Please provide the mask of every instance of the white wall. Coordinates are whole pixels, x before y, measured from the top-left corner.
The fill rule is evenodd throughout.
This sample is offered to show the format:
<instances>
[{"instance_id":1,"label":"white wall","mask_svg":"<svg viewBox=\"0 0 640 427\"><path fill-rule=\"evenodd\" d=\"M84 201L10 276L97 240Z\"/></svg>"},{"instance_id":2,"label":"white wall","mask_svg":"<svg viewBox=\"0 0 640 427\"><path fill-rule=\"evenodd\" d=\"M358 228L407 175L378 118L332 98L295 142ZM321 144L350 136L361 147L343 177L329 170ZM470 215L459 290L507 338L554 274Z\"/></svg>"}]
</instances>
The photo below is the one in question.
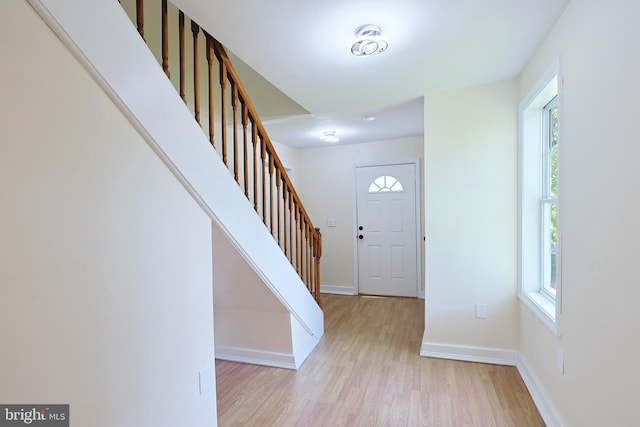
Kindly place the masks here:
<instances>
[{"instance_id":1,"label":"white wall","mask_svg":"<svg viewBox=\"0 0 640 427\"><path fill-rule=\"evenodd\" d=\"M292 180L298 192L296 177L299 167L298 156L299 150L295 148L276 142L272 142L277 154L285 168L290 168L291 170L290 177ZM303 202L306 206L306 200L303 200ZM300 173L304 173L301 170Z\"/></svg>"},{"instance_id":2,"label":"white wall","mask_svg":"<svg viewBox=\"0 0 640 427\"><path fill-rule=\"evenodd\" d=\"M214 272L215 284L214 293L216 350L226 347L249 348L292 353L292 342L289 312L263 283L260 277L247 265L246 261L233 247L218 227L214 226L213 230L214 252Z\"/></svg>"},{"instance_id":3,"label":"white wall","mask_svg":"<svg viewBox=\"0 0 640 427\"><path fill-rule=\"evenodd\" d=\"M563 305L560 320L561 338L557 338L522 304L520 321L521 352L567 426L638 425L637 404L640 393L640 370L636 361L640 347L640 323L638 312L640 266L637 257L640 252L640 180L638 134L640 87L638 76L640 65L640 31L638 25L640 4L632 0L613 0L605 4L587 0L572 0L553 30L532 58L522 74L520 96L524 97L555 57L561 55L564 77L564 103L561 120L560 162L560 219L562 230L562 287ZM556 353L559 348L564 352L565 375L556 368Z\"/></svg>"},{"instance_id":4,"label":"white wall","mask_svg":"<svg viewBox=\"0 0 640 427\"><path fill-rule=\"evenodd\" d=\"M439 346L450 344L512 351L518 348L518 310L516 280L516 82L509 81L500 83L425 96L425 145L426 267L426 314L424 343L436 352ZM475 303L487 304L488 319L475 319Z\"/></svg>"},{"instance_id":5,"label":"white wall","mask_svg":"<svg viewBox=\"0 0 640 427\"><path fill-rule=\"evenodd\" d=\"M323 243L323 250L321 262L321 284L346 293L354 293L354 247L355 231L353 222L354 202L354 183L355 165L370 162L379 162L422 158L423 148L423 139L418 137L350 145L340 145L298 150L298 168L295 173L296 188L315 226L321 228ZM327 227L328 218L336 218L336 227Z\"/></svg>"},{"instance_id":6,"label":"white wall","mask_svg":"<svg viewBox=\"0 0 640 427\"><path fill-rule=\"evenodd\" d=\"M305 349L295 345L294 340L304 343L311 342L311 350L317 342L278 299L269 288L265 286L262 279L236 250L216 224L214 223L213 231L214 263L213 267L215 284L213 298L215 311L215 350L217 359L229 360L295 369L300 366L309 354Z\"/></svg>"},{"instance_id":7,"label":"white wall","mask_svg":"<svg viewBox=\"0 0 640 427\"><path fill-rule=\"evenodd\" d=\"M199 394L198 371L206 368L213 375L213 339L211 221L125 118L25 1L0 2L0 50L5 66L0 67L0 128L3 134L0 151L1 244L0 249L0 401L7 403L70 403L71 424L102 427L167 426L209 426L217 424L215 386L203 395Z\"/></svg>"}]
</instances>

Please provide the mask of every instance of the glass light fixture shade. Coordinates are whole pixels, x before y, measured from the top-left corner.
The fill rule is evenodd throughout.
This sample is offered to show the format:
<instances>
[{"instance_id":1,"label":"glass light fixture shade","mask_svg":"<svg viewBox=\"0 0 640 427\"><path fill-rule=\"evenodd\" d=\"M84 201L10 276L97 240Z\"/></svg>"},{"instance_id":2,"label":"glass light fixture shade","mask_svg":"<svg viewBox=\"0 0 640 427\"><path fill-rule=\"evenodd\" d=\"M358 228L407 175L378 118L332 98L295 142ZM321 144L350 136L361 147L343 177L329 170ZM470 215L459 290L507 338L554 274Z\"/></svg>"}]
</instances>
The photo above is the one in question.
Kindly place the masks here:
<instances>
[{"instance_id":1,"label":"glass light fixture shade","mask_svg":"<svg viewBox=\"0 0 640 427\"><path fill-rule=\"evenodd\" d=\"M330 143L334 143L339 142L339 138L335 135L337 133L334 131L325 131L320 138L323 142Z\"/></svg>"},{"instance_id":2,"label":"glass light fixture shade","mask_svg":"<svg viewBox=\"0 0 640 427\"><path fill-rule=\"evenodd\" d=\"M356 56L366 56L375 55L384 52L388 47L388 43L386 39L382 37L380 27L369 24L357 28L355 32L357 39L351 47L351 53Z\"/></svg>"}]
</instances>

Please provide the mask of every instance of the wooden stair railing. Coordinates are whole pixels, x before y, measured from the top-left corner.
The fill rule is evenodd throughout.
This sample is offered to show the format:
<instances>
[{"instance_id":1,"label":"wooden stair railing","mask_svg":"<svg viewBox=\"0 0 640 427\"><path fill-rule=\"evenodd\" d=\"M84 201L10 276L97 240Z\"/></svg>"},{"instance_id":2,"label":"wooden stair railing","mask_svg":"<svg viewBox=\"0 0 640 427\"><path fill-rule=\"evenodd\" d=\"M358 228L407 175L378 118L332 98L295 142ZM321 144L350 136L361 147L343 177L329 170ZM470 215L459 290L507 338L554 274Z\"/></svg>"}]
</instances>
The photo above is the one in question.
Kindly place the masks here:
<instances>
[{"instance_id":1,"label":"wooden stair railing","mask_svg":"<svg viewBox=\"0 0 640 427\"><path fill-rule=\"evenodd\" d=\"M180 96L193 113L194 118L207 134L213 149L218 153L240 187L312 295L320 306L320 262L322 246L322 238L319 228L314 227L242 83L223 46L196 23L166 0L118 0L135 24L138 31L158 60L167 77L173 82ZM200 101L203 94L207 99L206 106L207 114L201 115L202 106ZM185 22L189 18L191 37L185 37ZM206 68L207 78L200 84L200 68ZM145 15L161 18L151 21L145 29ZM170 32L173 28L176 32L172 49ZM191 49L190 61L186 58ZM170 60L177 56L177 63ZM187 86L187 78L192 79ZM199 43L203 38L205 43Z\"/></svg>"}]
</instances>

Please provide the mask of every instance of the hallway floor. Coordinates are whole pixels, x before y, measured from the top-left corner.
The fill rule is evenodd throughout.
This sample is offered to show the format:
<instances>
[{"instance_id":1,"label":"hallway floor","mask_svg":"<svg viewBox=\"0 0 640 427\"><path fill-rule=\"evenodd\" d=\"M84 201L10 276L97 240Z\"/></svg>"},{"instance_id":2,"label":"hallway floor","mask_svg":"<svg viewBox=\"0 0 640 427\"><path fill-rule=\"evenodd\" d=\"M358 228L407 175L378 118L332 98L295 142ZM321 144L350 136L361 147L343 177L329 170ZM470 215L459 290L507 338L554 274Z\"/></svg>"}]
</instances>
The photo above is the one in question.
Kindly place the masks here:
<instances>
[{"instance_id":1,"label":"hallway floor","mask_svg":"<svg viewBox=\"0 0 640 427\"><path fill-rule=\"evenodd\" d=\"M218 426L320 426L324 427L343 426L507 426L512 427L545 426L515 367L436 359L418 356L424 329L424 300L408 298L387 298L329 295L323 296L325 318L325 334L317 347L298 371L216 360Z\"/></svg>"}]
</instances>

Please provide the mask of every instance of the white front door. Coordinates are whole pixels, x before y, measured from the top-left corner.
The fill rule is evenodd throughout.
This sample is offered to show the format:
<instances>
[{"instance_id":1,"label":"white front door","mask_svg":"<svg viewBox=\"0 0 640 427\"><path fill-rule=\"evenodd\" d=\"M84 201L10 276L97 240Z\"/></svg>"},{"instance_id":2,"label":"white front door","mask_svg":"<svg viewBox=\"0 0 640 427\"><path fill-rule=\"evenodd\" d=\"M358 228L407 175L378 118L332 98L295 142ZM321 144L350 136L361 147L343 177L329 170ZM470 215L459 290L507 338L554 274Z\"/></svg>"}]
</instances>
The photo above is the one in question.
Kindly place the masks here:
<instances>
[{"instance_id":1,"label":"white front door","mask_svg":"<svg viewBox=\"0 0 640 427\"><path fill-rule=\"evenodd\" d=\"M356 213L357 221L356 228L357 250L358 292L362 294L405 296L417 297L417 229L416 202L416 163L403 163L399 164L376 166L356 166Z\"/></svg>"}]
</instances>

